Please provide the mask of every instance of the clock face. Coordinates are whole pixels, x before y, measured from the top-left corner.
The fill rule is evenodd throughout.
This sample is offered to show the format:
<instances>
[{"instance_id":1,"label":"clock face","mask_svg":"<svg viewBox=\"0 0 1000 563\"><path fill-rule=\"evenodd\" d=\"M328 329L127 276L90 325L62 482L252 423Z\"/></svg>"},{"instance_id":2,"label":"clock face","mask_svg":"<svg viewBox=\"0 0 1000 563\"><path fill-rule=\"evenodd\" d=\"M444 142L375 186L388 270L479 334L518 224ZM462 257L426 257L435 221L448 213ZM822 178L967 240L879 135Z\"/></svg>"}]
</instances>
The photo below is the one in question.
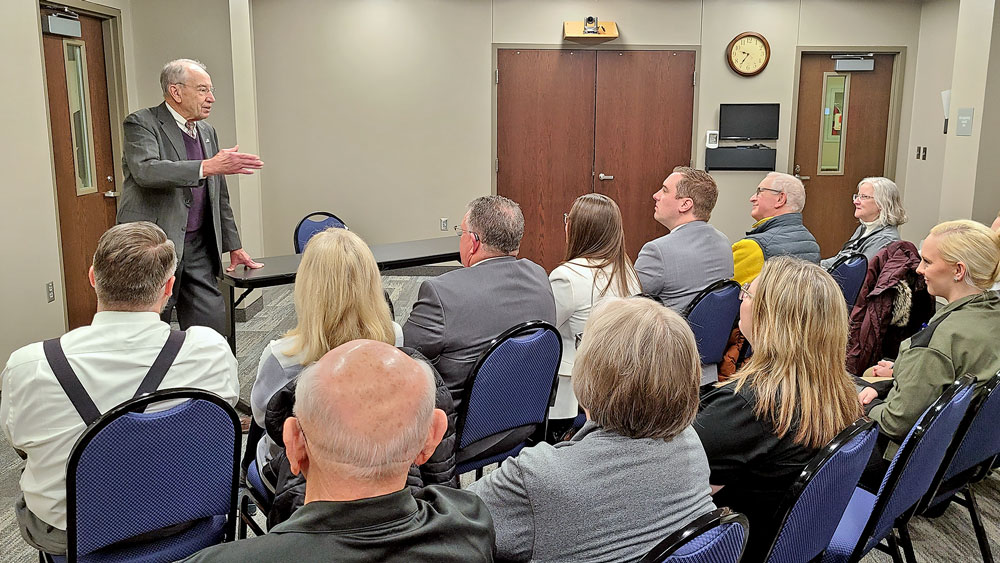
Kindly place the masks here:
<instances>
[{"instance_id":1,"label":"clock face","mask_svg":"<svg viewBox=\"0 0 1000 563\"><path fill-rule=\"evenodd\" d=\"M727 52L727 60L731 68L736 72L744 76L752 76L761 72L766 66L769 60L770 48L765 38L758 33L747 32L739 35L730 42Z\"/></svg>"}]
</instances>

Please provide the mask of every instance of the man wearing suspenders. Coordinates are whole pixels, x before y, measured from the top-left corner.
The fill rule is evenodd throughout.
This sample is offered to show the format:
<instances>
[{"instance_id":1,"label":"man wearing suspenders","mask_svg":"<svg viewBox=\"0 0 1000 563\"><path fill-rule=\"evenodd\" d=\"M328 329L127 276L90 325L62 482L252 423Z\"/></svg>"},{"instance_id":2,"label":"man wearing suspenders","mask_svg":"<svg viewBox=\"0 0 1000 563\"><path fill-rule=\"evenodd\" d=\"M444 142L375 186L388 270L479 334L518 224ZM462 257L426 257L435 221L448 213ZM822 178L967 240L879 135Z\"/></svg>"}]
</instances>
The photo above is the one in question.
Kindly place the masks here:
<instances>
[{"instance_id":1,"label":"man wearing suspenders","mask_svg":"<svg viewBox=\"0 0 1000 563\"><path fill-rule=\"evenodd\" d=\"M89 276L97 294L98 306L92 324L75 329L59 338L25 346L12 354L0 378L0 426L10 442L27 461L20 479L21 496L15 501L15 510L23 538L34 547L55 555L66 551L66 462L77 439L94 420L118 404L138 396L165 388L192 387L214 392L233 405L239 396L237 363L225 339L213 329L194 325L184 332L172 330L159 316L172 291L177 260L173 244L161 229L151 222L135 222L115 226L100 237ZM169 408L171 403L152 405L147 412Z\"/></svg>"}]
</instances>

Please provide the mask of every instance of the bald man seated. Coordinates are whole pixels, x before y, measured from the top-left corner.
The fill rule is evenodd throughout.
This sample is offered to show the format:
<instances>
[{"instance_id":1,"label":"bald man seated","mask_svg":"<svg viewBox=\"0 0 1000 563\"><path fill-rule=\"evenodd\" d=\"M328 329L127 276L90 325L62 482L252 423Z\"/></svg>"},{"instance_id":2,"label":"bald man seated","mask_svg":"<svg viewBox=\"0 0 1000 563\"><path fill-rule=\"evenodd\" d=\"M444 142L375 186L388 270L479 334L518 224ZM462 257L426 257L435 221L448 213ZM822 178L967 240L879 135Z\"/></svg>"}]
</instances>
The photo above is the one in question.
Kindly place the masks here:
<instances>
[{"instance_id":1,"label":"bald man seated","mask_svg":"<svg viewBox=\"0 0 1000 563\"><path fill-rule=\"evenodd\" d=\"M294 415L285 421L283 435L292 473L302 473L306 480L305 505L266 535L207 548L184 561L199 562L292 561L492 561L495 537L491 515L482 501L471 492L431 485L415 493L405 486L409 466L427 461L448 426L445 413L434 407L435 384L430 368L388 344L360 339L335 348L301 373L296 391Z\"/></svg>"}]
</instances>

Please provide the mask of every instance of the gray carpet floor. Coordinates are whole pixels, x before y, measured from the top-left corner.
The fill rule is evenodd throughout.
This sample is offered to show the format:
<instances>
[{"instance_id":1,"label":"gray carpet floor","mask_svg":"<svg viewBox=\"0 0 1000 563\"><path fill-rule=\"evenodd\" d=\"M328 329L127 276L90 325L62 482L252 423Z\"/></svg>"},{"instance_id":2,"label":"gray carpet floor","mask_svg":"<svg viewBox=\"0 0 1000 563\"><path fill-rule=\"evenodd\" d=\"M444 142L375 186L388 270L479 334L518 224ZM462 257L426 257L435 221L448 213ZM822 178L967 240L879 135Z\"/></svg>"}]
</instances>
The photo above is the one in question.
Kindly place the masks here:
<instances>
[{"instance_id":1,"label":"gray carpet floor","mask_svg":"<svg viewBox=\"0 0 1000 563\"><path fill-rule=\"evenodd\" d=\"M294 326L295 320L291 286L264 289L264 309L245 323L238 323L237 354L243 399L248 397L263 346ZM915 518L910 525L918 562L960 562L980 560L979 552L966 509L953 503L941 517L935 519ZM18 492L17 481L24 464L9 447L0 447L0 562L30 563L37 560L37 554L21 540L11 507ZM383 283L394 304L396 322L403 324L416 298L420 282L442 270L426 268L406 271L395 271L383 277ZM975 487L985 525L995 552L1000 552L1000 478L996 473ZM886 554L874 553L864 558L864 562L892 561ZM471 478L471 473L462 481L465 486Z\"/></svg>"}]
</instances>

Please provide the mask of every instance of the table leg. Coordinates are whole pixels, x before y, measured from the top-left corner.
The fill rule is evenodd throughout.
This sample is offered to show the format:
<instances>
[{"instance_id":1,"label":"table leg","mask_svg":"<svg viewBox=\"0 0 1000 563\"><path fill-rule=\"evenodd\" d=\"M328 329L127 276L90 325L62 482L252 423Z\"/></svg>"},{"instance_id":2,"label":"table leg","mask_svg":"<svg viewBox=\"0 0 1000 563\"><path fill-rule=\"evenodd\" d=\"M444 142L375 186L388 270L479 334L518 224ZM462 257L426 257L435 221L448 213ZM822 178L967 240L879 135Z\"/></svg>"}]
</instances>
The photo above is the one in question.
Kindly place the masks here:
<instances>
[{"instance_id":1,"label":"table leg","mask_svg":"<svg viewBox=\"0 0 1000 563\"><path fill-rule=\"evenodd\" d=\"M226 283L228 291L227 310L227 324L229 328L229 334L226 336L234 356L236 353L236 326L235 303L235 287Z\"/></svg>"}]
</instances>

